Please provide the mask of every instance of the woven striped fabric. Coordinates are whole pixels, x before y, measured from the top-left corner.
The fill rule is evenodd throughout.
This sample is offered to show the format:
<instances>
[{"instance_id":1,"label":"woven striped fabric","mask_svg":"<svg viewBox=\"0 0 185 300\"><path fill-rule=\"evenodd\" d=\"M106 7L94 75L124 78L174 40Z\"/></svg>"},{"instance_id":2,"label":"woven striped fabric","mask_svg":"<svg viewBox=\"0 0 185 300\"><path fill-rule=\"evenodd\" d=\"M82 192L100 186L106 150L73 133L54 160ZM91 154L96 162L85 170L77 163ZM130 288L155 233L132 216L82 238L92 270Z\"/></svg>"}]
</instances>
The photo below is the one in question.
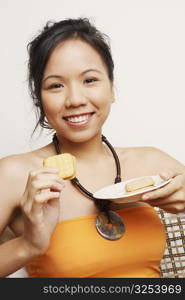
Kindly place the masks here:
<instances>
[{"instance_id":1,"label":"woven striped fabric","mask_svg":"<svg viewBox=\"0 0 185 300\"><path fill-rule=\"evenodd\" d=\"M156 208L157 211L165 227L166 235L167 237L166 242L166 246L163 258L161 262L160 268L161 272L161 278L185 278L185 214L177 215L168 213L158 208Z\"/></svg>"}]
</instances>

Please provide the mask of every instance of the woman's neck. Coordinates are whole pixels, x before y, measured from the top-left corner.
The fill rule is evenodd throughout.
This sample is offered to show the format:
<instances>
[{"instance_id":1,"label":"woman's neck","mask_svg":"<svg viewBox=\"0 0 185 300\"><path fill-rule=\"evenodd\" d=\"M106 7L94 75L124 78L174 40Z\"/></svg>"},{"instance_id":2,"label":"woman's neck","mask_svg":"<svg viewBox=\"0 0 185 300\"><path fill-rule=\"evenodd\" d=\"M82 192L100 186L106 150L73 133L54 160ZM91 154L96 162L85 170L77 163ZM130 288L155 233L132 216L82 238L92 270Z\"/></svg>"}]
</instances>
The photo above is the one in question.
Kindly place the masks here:
<instances>
[{"instance_id":1,"label":"woman's neck","mask_svg":"<svg viewBox=\"0 0 185 300\"><path fill-rule=\"evenodd\" d=\"M106 156L111 156L110 150L104 144L102 141L102 137L100 133L89 140L84 142L72 142L61 137L57 135L58 140L60 144L62 154L63 153L70 153L75 156L78 160L95 162L100 159Z\"/></svg>"}]
</instances>

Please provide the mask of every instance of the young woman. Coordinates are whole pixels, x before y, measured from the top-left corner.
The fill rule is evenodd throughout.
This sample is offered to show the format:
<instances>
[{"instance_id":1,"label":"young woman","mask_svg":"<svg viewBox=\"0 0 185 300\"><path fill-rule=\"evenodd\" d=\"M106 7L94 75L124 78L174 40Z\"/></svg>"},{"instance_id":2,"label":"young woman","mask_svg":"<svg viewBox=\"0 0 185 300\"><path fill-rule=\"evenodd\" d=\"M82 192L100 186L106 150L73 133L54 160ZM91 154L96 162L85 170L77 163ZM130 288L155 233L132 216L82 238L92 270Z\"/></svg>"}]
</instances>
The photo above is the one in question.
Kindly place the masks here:
<instances>
[{"instance_id":1,"label":"young woman","mask_svg":"<svg viewBox=\"0 0 185 300\"><path fill-rule=\"evenodd\" d=\"M42 31L29 45L29 82L32 96L39 113L39 122L42 127L52 128L56 134L50 144L29 153L14 155L1 159L0 164L1 215L0 228L1 233L11 230L15 235L0 245L0 276L4 277L25 266L30 277L160 277L159 265L163 254L165 243L165 235L163 227L153 207L157 206L171 213L185 212L185 167L179 162L156 148L148 147L124 148L113 148L102 134L102 127L108 116L114 99L114 79L113 72L114 66L109 47L106 41L106 37L101 33L86 19L70 19L52 24L47 24ZM126 204L94 199L92 194L103 187L117 182L141 176L158 174L164 179L172 179L168 184L161 188L141 195L141 201ZM70 153L77 158L77 181L63 180L57 175L57 169L43 167L43 159L64 152Z\"/></svg>"}]
</instances>

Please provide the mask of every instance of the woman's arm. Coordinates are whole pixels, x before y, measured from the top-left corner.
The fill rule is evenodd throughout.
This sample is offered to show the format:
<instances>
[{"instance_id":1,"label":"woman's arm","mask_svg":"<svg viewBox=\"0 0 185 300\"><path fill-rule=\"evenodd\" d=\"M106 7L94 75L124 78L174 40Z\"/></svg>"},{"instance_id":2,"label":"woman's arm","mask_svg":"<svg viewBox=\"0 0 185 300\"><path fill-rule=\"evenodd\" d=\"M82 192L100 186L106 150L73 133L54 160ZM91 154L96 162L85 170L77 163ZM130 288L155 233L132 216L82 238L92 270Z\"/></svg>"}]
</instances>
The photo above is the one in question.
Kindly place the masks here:
<instances>
[{"instance_id":1,"label":"woman's arm","mask_svg":"<svg viewBox=\"0 0 185 300\"><path fill-rule=\"evenodd\" d=\"M150 163L155 166L160 166L160 170L163 170L158 174L164 179L172 179L170 183L163 187L154 191L143 194L142 199L152 206L157 206L163 209L168 212L173 213L181 213L185 212L185 166L181 163L167 154L160 150L156 148L151 148L147 155L147 159L148 163Z\"/></svg>"},{"instance_id":2,"label":"woman's arm","mask_svg":"<svg viewBox=\"0 0 185 300\"><path fill-rule=\"evenodd\" d=\"M26 181L21 164L17 160L17 156L12 156L0 160L0 216L1 214L0 223L0 277L5 277L23 267L28 261L34 257L35 253L31 251L23 237L17 237L16 239L12 232L8 231L8 225L11 221L12 216L15 209L19 204L20 198L21 193L23 193L23 186Z\"/></svg>"},{"instance_id":3,"label":"woman's arm","mask_svg":"<svg viewBox=\"0 0 185 300\"><path fill-rule=\"evenodd\" d=\"M25 165L27 169L28 162L23 162L23 159L19 159L17 165L16 158L6 158L0 161L0 188L1 192L0 199L0 208L2 217L0 220L0 232L1 234L11 221L12 216L15 208L20 207L24 226L24 230L21 236L6 242L0 245L0 276L4 277L18 270L35 257L44 253L48 248L51 235L54 230L59 218L59 205L60 193L64 186L57 174L57 171L50 168L43 168L32 171L24 170Z\"/></svg>"},{"instance_id":4,"label":"woman's arm","mask_svg":"<svg viewBox=\"0 0 185 300\"><path fill-rule=\"evenodd\" d=\"M0 160L0 216L1 214L0 222L0 235L2 235L5 229L8 226L12 219L13 214L15 210L19 205L20 199L20 197L24 190L23 187L26 181L25 174L24 176L23 171L21 166L22 165L17 163L15 158L12 156L13 157L8 157Z\"/></svg>"},{"instance_id":5,"label":"woman's arm","mask_svg":"<svg viewBox=\"0 0 185 300\"><path fill-rule=\"evenodd\" d=\"M38 252L33 248L30 247L30 246L24 238L25 237L22 236L15 238L8 241L0 245L0 277L6 277L11 274L15 272L19 269L26 265L29 261L38 256Z\"/></svg>"},{"instance_id":6,"label":"woman's arm","mask_svg":"<svg viewBox=\"0 0 185 300\"><path fill-rule=\"evenodd\" d=\"M16 237L13 231L8 227L6 228L5 229L1 234L0 237L0 244L1 244L12 239Z\"/></svg>"}]
</instances>

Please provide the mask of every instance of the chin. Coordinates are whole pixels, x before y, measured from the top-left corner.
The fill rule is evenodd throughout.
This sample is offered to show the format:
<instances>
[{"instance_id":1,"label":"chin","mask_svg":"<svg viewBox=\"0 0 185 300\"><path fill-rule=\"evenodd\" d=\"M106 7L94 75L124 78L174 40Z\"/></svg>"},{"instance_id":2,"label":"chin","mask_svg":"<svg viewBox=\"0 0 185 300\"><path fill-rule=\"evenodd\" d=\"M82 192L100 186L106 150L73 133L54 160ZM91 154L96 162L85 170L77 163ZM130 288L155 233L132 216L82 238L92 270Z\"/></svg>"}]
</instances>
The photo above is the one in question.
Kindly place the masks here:
<instances>
[{"instance_id":1,"label":"chin","mask_svg":"<svg viewBox=\"0 0 185 300\"><path fill-rule=\"evenodd\" d=\"M83 143L88 141L95 137L95 136L100 135L101 135L101 132L87 132L83 131L85 132L78 132L68 135L70 136L65 136L65 140L66 139L74 143Z\"/></svg>"}]
</instances>

